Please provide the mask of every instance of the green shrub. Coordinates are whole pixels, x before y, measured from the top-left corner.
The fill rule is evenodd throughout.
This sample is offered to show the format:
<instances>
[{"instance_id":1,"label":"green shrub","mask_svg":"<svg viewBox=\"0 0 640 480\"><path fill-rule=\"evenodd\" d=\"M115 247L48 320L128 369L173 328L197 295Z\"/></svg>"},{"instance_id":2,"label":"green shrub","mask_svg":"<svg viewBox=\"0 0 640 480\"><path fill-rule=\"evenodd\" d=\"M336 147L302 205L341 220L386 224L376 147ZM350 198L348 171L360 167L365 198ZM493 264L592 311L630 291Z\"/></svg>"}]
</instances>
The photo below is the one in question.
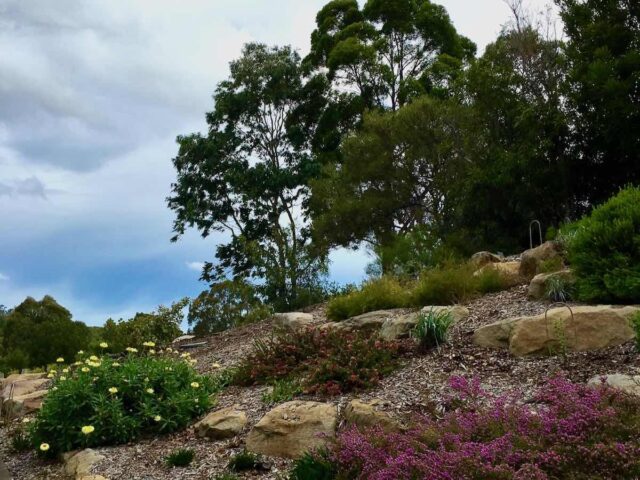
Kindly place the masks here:
<instances>
[{"instance_id":1,"label":"green shrub","mask_svg":"<svg viewBox=\"0 0 640 480\"><path fill-rule=\"evenodd\" d=\"M332 395L338 395L349 391L369 388L377 384L382 377L395 369L398 363L398 358L403 352L402 344L395 342L386 342L361 333L346 333L337 331L308 329L294 332L280 332L270 339L256 341L252 352L240 362L235 371L234 384L241 385L265 384L282 379L300 379L300 383L305 392Z\"/></svg>"},{"instance_id":2,"label":"green shrub","mask_svg":"<svg viewBox=\"0 0 640 480\"><path fill-rule=\"evenodd\" d=\"M556 256L542 261L539 268L539 273L551 273L559 271L564 269L564 263L562 257Z\"/></svg>"},{"instance_id":3,"label":"green shrub","mask_svg":"<svg viewBox=\"0 0 640 480\"><path fill-rule=\"evenodd\" d=\"M28 450L32 448L32 444L30 436L26 428L24 423L22 423L10 433L11 439L11 447L13 451L18 452L22 452Z\"/></svg>"},{"instance_id":4,"label":"green shrub","mask_svg":"<svg viewBox=\"0 0 640 480\"><path fill-rule=\"evenodd\" d=\"M454 319L451 312L445 310L437 311L431 309L429 312L420 314L416 325L412 333L414 337L419 341L421 347L425 349L433 347L437 347L446 342L449 329L454 324Z\"/></svg>"},{"instance_id":5,"label":"green shrub","mask_svg":"<svg viewBox=\"0 0 640 480\"><path fill-rule=\"evenodd\" d=\"M468 264L451 264L425 271L420 277L412 293L412 303L417 306L432 305L446 305L464 302L471 298L478 293L478 282L477 278L473 276L474 268Z\"/></svg>"},{"instance_id":6,"label":"green shrub","mask_svg":"<svg viewBox=\"0 0 640 480\"><path fill-rule=\"evenodd\" d=\"M327 458L327 452L322 450L313 454L307 453L295 461L290 474L289 480L332 480L336 477L337 471L333 462Z\"/></svg>"},{"instance_id":7,"label":"green shrub","mask_svg":"<svg viewBox=\"0 0 640 480\"><path fill-rule=\"evenodd\" d=\"M165 458L167 464L172 467L185 467L191 464L195 456L194 449L182 448L174 451Z\"/></svg>"},{"instance_id":8,"label":"green shrub","mask_svg":"<svg viewBox=\"0 0 640 480\"><path fill-rule=\"evenodd\" d=\"M94 357L65 368L60 364L61 371L52 374L54 385L47 396L32 428L33 445L49 444L48 455L80 448L125 443L133 440L146 433L171 432L185 427L196 417L207 411L211 404L210 396L216 389L211 379L198 375L188 361L171 358L129 355L121 361Z\"/></svg>"},{"instance_id":9,"label":"green shrub","mask_svg":"<svg viewBox=\"0 0 640 480\"><path fill-rule=\"evenodd\" d=\"M481 294L496 292L504 290L510 286L504 274L495 268L488 268L483 270L476 276L472 276L473 286L473 290L474 290Z\"/></svg>"},{"instance_id":10,"label":"green shrub","mask_svg":"<svg viewBox=\"0 0 640 480\"><path fill-rule=\"evenodd\" d=\"M576 291L578 299L588 302L633 303L640 302L640 188L628 187L602 205L594 209L591 214L567 229L567 237L568 258L576 279Z\"/></svg>"},{"instance_id":11,"label":"green shrub","mask_svg":"<svg viewBox=\"0 0 640 480\"><path fill-rule=\"evenodd\" d=\"M227 468L233 471L238 472L256 469L261 467L261 460L259 456L247 451L248 450L244 450L231 457Z\"/></svg>"},{"instance_id":12,"label":"green shrub","mask_svg":"<svg viewBox=\"0 0 640 480\"><path fill-rule=\"evenodd\" d=\"M639 353L640 351L640 313L636 313L631 319L631 323L632 327L634 330L635 334L636 348Z\"/></svg>"},{"instance_id":13,"label":"green shrub","mask_svg":"<svg viewBox=\"0 0 640 480\"><path fill-rule=\"evenodd\" d=\"M363 284L361 288L346 295L337 297L329 301L327 308L327 315L329 319L336 321L345 319L375 310L405 307L408 303L407 287L402 284L395 278L386 276L379 279L372 280Z\"/></svg>"},{"instance_id":14,"label":"green shrub","mask_svg":"<svg viewBox=\"0 0 640 480\"><path fill-rule=\"evenodd\" d=\"M262 401L266 404L274 404L292 400L297 395L301 393L302 389L298 380L283 379L281 380L275 380L272 385L270 392L265 392L262 396Z\"/></svg>"},{"instance_id":15,"label":"green shrub","mask_svg":"<svg viewBox=\"0 0 640 480\"><path fill-rule=\"evenodd\" d=\"M552 276L547 281L547 286L545 294L548 299L553 302L566 302L571 300L574 295L574 282L560 276Z\"/></svg>"}]
</instances>

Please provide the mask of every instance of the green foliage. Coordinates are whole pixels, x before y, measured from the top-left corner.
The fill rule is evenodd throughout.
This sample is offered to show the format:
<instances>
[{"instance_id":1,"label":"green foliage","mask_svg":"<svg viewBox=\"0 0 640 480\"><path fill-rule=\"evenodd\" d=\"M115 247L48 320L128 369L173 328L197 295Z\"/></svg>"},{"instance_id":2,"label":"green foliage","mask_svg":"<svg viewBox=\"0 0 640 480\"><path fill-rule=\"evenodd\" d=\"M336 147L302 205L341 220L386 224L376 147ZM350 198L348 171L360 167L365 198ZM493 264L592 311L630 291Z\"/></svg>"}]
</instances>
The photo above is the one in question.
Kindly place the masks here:
<instances>
[{"instance_id":1,"label":"green foliage","mask_svg":"<svg viewBox=\"0 0 640 480\"><path fill-rule=\"evenodd\" d=\"M478 279L473 277L474 269L471 265L465 264L452 264L428 270L427 270L420 276L412 292L412 304L417 306L432 305L446 305L464 302L476 295L478 291Z\"/></svg>"},{"instance_id":2,"label":"green foliage","mask_svg":"<svg viewBox=\"0 0 640 480\"><path fill-rule=\"evenodd\" d=\"M176 450L171 453L165 458L165 462L172 467L185 467L191 464L195 456L195 450L186 448L182 448Z\"/></svg>"},{"instance_id":3,"label":"green foliage","mask_svg":"<svg viewBox=\"0 0 640 480\"><path fill-rule=\"evenodd\" d=\"M322 450L313 454L307 453L295 461L290 473L289 480L333 480L337 474L337 470L334 464L328 457L327 452Z\"/></svg>"},{"instance_id":4,"label":"green foliage","mask_svg":"<svg viewBox=\"0 0 640 480\"><path fill-rule=\"evenodd\" d=\"M290 47L273 47L252 43L244 46L241 57L230 64L231 76L216 87L214 111L207 114L208 135L198 134L178 137L179 151L173 162L178 175L167 204L177 214L174 224L175 240L193 226L205 237L214 232L225 232L231 237L227 243L219 243L216 252L217 264L205 264L202 279L217 283L229 278L256 278L264 281L256 282L262 297L277 310L290 308L298 304L299 293L316 284L326 272L326 252L311 243L310 232L304 216L308 180L318 174L319 166L309 151L313 127L324 105L325 82L312 80L304 81L299 55Z\"/></svg>"},{"instance_id":5,"label":"green foliage","mask_svg":"<svg viewBox=\"0 0 640 480\"><path fill-rule=\"evenodd\" d=\"M262 394L262 401L266 404L277 404L292 400L298 394L302 393L302 389L298 380L294 379L286 379L275 380L271 386L271 390Z\"/></svg>"},{"instance_id":6,"label":"green foliage","mask_svg":"<svg viewBox=\"0 0 640 480\"><path fill-rule=\"evenodd\" d=\"M640 226L640 188L628 187L602 205L594 209L591 214L585 217L570 228L571 232L568 248L568 258L576 279L576 292L578 299L588 302L640 303Z\"/></svg>"},{"instance_id":7,"label":"green foliage","mask_svg":"<svg viewBox=\"0 0 640 480\"><path fill-rule=\"evenodd\" d=\"M18 452L22 452L32 449L32 444L31 439L27 430L24 426L24 424L22 424L16 428L10 433L11 439L11 447L13 451Z\"/></svg>"},{"instance_id":8,"label":"green foliage","mask_svg":"<svg viewBox=\"0 0 640 480\"><path fill-rule=\"evenodd\" d=\"M635 333L636 349L640 354L640 313L637 313L631 317L631 325Z\"/></svg>"},{"instance_id":9,"label":"green foliage","mask_svg":"<svg viewBox=\"0 0 640 480\"><path fill-rule=\"evenodd\" d=\"M408 301L408 292L407 287L403 285L395 278L386 276L381 278L368 281L362 285L360 289L351 292L345 295L336 297L329 301L327 307L327 317L331 320L338 321L371 311L390 308L397 308L406 306Z\"/></svg>"},{"instance_id":10,"label":"green foliage","mask_svg":"<svg viewBox=\"0 0 640 480\"><path fill-rule=\"evenodd\" d=\"M236 368L233 383L240 385L267 384L279 380L299 380L305 393L316 393L330 395L337 395L355 390L367 389L377 384L382 377L395 369L398 364L398 358L404 351L402 345L396 342L384 342L363 333L346 333L335 330L320 330L311 329L293 332L283 331L269 339L256 341L252 352L244 358Z\"/></svg>"},{"instance_id":11,"label":"green foliage","mask_svg":"<svg viewBox=\"0 0 640 480\"><path fill-rule=\"evenodd\" d=\"M551 273L559 271L564 269L564 262L561 256L556 256L542 261L539 267L538 271L541 273Z\"/></svg>"},{"instance_id":12,"label":"green foliage","mask_svg":"<svg viewBox=\"0 0 640 480\"><path fill-rule=\"evenodd\" d=\"M425 313L421 313L418 318L418 321L412 333L414 337L419 341L421 348L426 349L439 346L447 341L448 331L455 321L450 311L436 311L432 309Z\"/></svg>"},{"instance_id":13,"label":"green foliage","mask_svg":"<svg viewBox=\"0 0 640 480\"><path fill-rule=\"evenodd\" d=\"M229 469L232 471L239 472L256 469L261 466L261 460L259 456L250 452L244 450L231 457L227 467Z\"/></svg>"},{"instance_id":14,"label":"green foliage","mask_svg":"<svg viewBox=\"0 0 640 480\"><path fill-rule=\"evenodd\" d=\"M189 303L189 298L184 298L167 307L160 305L154 313L137 313L132 319L126 320L120 319L117 323L111 319L107 320L100 334L101 340L107 343L110 352L122 352L128 347L142 348L145 342L152 341L160 345L167 345L182 333L180 327L183 317L183 310Z\"/></svg>"},{"instance_id":15,"label":"green foliage","mask_svg":"<svg viewBox=\"0 0 640 480\"><path fill-rule=\"evenodd\" d=\"M510 285L504 274L498 270L493 268L488 268L473 276L473 280L475 284L475 288L479 294L483 294L501 291L507 289Z\"/></svg>"},{"instance_id":16,"label":"green foliage","mask_svg":"<svg viewBox=\"0 0 640 480\"><path fill-rule=\"evenodd\" d=\"M257 322L269 316L271 312L268 306L261 302L254 287L246 281L238 280L229 280L212 285L211 289L203 292L190 303L187 320L196 335L202 335L222 331L233 327Z\"/></svg>"},{"instance_id":17,"label":"green foliage","mask_svg":"<svg viewBox=\"0 0 640 480\"><path fill-rule=\"evenodd\" d=\"M547 280L547 288L545 294L547 298L552 302L566 302L572 300L574 293L574 282L560 276L553 276Z\"/></svg>"},{"instance_id":18,"label":"green foliage","mask_svg":"<svg viewBox=\"0 0 640 480\"><path fill-rule=\"evenodd\" d=\"M87 347L90 337L90 332L87 326L81 322L73 321L70 312L59 304L51 296L45 296L40 302L30 297L7 313L3 311L2 320L3 327L2 342L3 362L6 370L18 370L24 368L41 367L54 362L57 357L62 356L72 359L77 351Z\"/></svg>"},{"instance_id":19,"label":"green foliage","mask_svg":"<svg viewBox=\"0 0 640 480\"><path fill-rule=\"evenodd\" d=\"M50 445L49 455L81 448L130 442L144 434L171 432L185 427L195 418L207 411L211 404L210 394L215 393L215 385L210 379L196 374L188 361L171 358L158 358L154 356L136 356L129 354L123 361L115 361L107 357L91 360L72 365L69 373L56 372L53 387L50 391L33 425L32 436L34 446L45 442ZM82 432L83 427L93 427L89 433Z\"/></svg>"}]
</instances>

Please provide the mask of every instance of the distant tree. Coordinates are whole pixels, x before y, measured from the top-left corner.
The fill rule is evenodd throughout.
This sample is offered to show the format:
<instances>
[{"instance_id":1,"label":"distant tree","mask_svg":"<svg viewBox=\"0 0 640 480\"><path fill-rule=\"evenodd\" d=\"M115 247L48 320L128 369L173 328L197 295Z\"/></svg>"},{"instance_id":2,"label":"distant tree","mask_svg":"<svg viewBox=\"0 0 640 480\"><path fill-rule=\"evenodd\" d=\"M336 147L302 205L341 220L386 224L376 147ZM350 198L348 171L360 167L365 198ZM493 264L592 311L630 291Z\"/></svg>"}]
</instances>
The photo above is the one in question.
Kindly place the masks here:
<instances>
[{"instance_id":1,"label":"distant tree","mask_svg":"<svg viewBox=\"0 0 640 480\"><path fill-rule=\"evenodd\" d=\"M191 302L187 319L190 326L193 326L193 331L197 336L222 331L237 326L256 322L265 318L271 313L269 307L263 304L257 294L254 286L242 280L228 280L223 282L212 285L211 289L200 294Z\"/></svg>"},{"instance_id":2,"label":"distant tree","mask_svg":"<svg viewBox=\"0 0 640 480\"><path fill-rule=\"evenodd\" d=\"M31 367L41 367L54 362L59 356L68 359L73 358L78 350L87 347L90 337L90 330L84 323L72 320L71 313L65 308L60 305L50 296L45 296L42 300L38 301L30 297L10 311L5 318L4 334L2 339L5 362L9 368L16 369Z\"/></svg>"},{"instance_id":3,"label":"distant tree","mask_svg":"<svg viewBox=\"0 0 640 480\"><path fill-rule=\"evenodd\" d=\"M297 306L299 291L326 271L326 252L318 251L311 245L305 206L309 179L318 174L317 161L310 155L309 142L313 137L314 115L321 113L325 83L316 79L305 83L299 57L290 47L270 47L260 44L247 44L240 58L230 64L231 77L219 84L214 95L215 107L207 116L208 135L195 134L178 138L179 152L173 162L178 174L167 205L176 213L174 241L189 227L196 227L205 238L214 232L223 232L230 236L229 242L219 244L216 250L217 263L206 263L202 278L214 284L229 279L259 279L260 293L277 308L292 308Z\"/></svg>"},{"instance_id":4,"label":"distant tree","mask_svg":"<svg viewBox=\"0 0 640 480\"><path fill-rule=\"evenodd\" d=\"M557 0L567 37L566 54L569 62L568 99L573 127L574 155L577 160L572 175L576 192L580 195L585 205L593 205L603 202L628 183L640 184L640 3L636 0Z\"/></svg>"}]
</instances>

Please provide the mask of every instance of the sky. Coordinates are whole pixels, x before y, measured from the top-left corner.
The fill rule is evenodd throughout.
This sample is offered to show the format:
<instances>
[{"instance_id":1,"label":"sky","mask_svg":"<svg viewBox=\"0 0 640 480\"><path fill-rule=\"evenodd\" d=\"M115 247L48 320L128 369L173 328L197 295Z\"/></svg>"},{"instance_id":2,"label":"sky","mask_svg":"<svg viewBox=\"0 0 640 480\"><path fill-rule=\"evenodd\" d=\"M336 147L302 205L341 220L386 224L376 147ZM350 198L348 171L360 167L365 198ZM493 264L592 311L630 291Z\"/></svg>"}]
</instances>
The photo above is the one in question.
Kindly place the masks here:
<instances>
[{"instance_id":1,"label":"sky","mask_svg":"<svg viewBox=\"0 0 640 480\"><path fill-rule=\"evenodd\" d=\"M127 318L139 311L148 311L186 296L194 296L207 287L199 279L202 262L213 259L216 238L201 239L194 230L175 243L170 243L173 215L164 202L175 176L171 162L177 151L175 136L206 130L205 112L213 110L212 93L217 83L228 76L228 63L239 56L243 43L257 41L273 45L292 44L303 56L308 50L316 12L325 4L323 0L0 0L0 305L15 306L27 296L51 295L72 312L75 319L99 326L108 318ZM495 38L510 14L502 0L442 0L459 32L475 41L480 51ZM332 253L331 279L340 283L362 281L368 258L364 252L340 251ZM530 0L531 9L540 10L546 1Z\"/></svg>"}]
</instances>

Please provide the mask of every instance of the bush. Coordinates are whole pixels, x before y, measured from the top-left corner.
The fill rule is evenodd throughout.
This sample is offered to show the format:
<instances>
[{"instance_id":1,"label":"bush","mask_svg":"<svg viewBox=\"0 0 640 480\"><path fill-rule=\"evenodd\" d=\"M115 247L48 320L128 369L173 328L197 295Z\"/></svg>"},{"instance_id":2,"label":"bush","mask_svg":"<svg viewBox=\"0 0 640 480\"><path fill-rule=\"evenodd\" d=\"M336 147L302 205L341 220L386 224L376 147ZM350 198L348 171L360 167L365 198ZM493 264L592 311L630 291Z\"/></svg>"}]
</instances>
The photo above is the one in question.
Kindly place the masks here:
<instances>
[{"instance_id":1,"label":"bush","mask_svg":"<svg viewBox=\"0 0 640 480\"><path fill-rule=\"evenodd\" d=\"M464 302L471 298L478 293L479 283L477 277L473 277L474 269L470 264L451 264L425 271L420 277L412 293L412 304L416 306L435 305L446 305Z\"/></svg>"},{"instance_id":2,"label":"bush","mask_svg":"<svg viewBox=\"0 0 640 480\"><path fill-rule=\"evenodd\" d=\"M449 328L453 325L454 319L451 312L443 310L438 312L433 309L426 313L421 313L418 318L418 321L413 331L413 336L419 341L421 348L426 349L433 347L437 347L446 342Z\"/></svg>"},{"instance_id":3,"label":"bush","mask_svg":"<svg viewBox=\"0 0 640 480\"><path fill-rule=\"evenodd\" d=\"M548 279L547 289L545 293L547 298L552 302L566 302L571 300L574 295L574 281L558 276L554 276Z\"/></svg>"},{"instance_id":4,"label":"bush","mask_svg":"<svg viewBox=\"0 0 640 480\"><path fill-rule=\"evenodd\" d=\"M267 392L262 395L262 401L267 404L276 404L292 400L297 395L302 392L301 386L297 380L281 379L283 380L277 380L273 382L270 392Z\"/></svg>"},{"instance_id":5,"label":"bush","mask_svg":"<svg viewBox=\"0 0 640 480\"><path fill-rule=\"evenodd\" d=\"M564 235L568 240L567 244L569 261L576 278L576 290L578 299L589 302L633 303L640 302L640 188L630 187L623 190L604 204L594 209L590 215L585 217L574 225L566 228L570 232Z\"/></svg>"},{"instance_id":6,"label":"bush","mask_svg":"<svg viewBox=\"0 0 640 480\"><path fill-rule=\"evenodd\" d=\"M295 461L290 475L289 480L331 480L335 478L337 472L335 467L329 458L327 450L321 450L313 454L307 453Z\"/></svg>"},{"instance_id":7,"label":"bush","mask_svg":"<svg viewBox=\"0 0 640 480\"><path fill-rule=\"evenodd\" d=\"M256 469L261 467L261 461L259 456L244 450L232 456L228 464L228 468L232 471L239 472L243 471Z\"/></svg>"},{"instance_id":8,"label":"bush","mask_svg":"<svg viewBox=\"0 0 640 480\"><path fill-rule=\"evenodd\" d=\"M61 371L49 374L54 377L54 385L47 396L32 428L32 441L35 446L49 444L48 455L80 448L127 443L146 433L170 432L186 427L192 419L207 411L211 404L209 395L215 392L215 383L209 378L197 375L188 361L171 358L157 358L153 356L137 356L131 354L121 361L94 357L65 368L60 364Z\"/></svg>"},{"instance_id":9,"label":"bush","mask_svg":"<svg viewBox=\"0 0 640 480\"><path fill-rule=\"evenodd\" d=\"M172 467L185 467L191 464L195 456L195 453L193 449L182 448L177 450L176 450L170 454L165 458L167 464Z\"/></svg>"},{"instance_id":10,"label":"bush","mask_svg":"<svg viewBox=\"0 0 640 480\"><path fill-rule=\"evenodd\" d=\"M290 380L299 379L304 392L337 395L350 391L369 388L377 384L382 377L396 368L399 356L403 351L403 345L397 342L386 342L358 333L346 333L337 331L308 329L294 332L281 332L266 341L256 341L253 351L243 359L235 371L233 384L244 385L263 384L283 379Z\"/></svg>"},{"instance_id":11,"label":"bush","mask_svg":"<svg viewBox=\"0 0 640 480\"><path fill-rule=\"evenodd\" d=\"M394 278L385 276L379 279L372 280L363 284L361 288L345 295L336 297L328 302L327 309L327 317L331 320L338 321L365 313L371 311L390 308L398 308L406 306L408 302L407 288Z\"/></svg>"},{"instance_id":12,"label":"bush","mask_svg":"<svg viewBox=\"0 0 640 480\"><path fill-rule=\"evenodd\" d=\"M504 274L495 268L488 268L481 271L477 276L473 276L472 280L475 284L474 288L479 294L483 294L501 291L506 289L510 286Z\"/></svg>"},{"instance_id":13,"label":"bush","mask_svg":"<svg viewBox=\"0 0 640 480\"><path fill-rule=\"evenodd\" d=\"M550 378L534 397L534 403L524 403L517 394L495 397L482 390L478 382L454 376L450 383L455 393L447 401L448 412L441 418L419 417L413 427L401 433L386 433L379 426L363 431L353 428L340 432L327 453L313 454L319 464L327 461L335 467L335 475L320 478L342 478L375 480L428 478L433 480L458 479L534 480L567 479L595 479L611 478L631 480L640 476L640 399L609 388L574 384L561 378Z\"/></svg>"}]
</instances>

